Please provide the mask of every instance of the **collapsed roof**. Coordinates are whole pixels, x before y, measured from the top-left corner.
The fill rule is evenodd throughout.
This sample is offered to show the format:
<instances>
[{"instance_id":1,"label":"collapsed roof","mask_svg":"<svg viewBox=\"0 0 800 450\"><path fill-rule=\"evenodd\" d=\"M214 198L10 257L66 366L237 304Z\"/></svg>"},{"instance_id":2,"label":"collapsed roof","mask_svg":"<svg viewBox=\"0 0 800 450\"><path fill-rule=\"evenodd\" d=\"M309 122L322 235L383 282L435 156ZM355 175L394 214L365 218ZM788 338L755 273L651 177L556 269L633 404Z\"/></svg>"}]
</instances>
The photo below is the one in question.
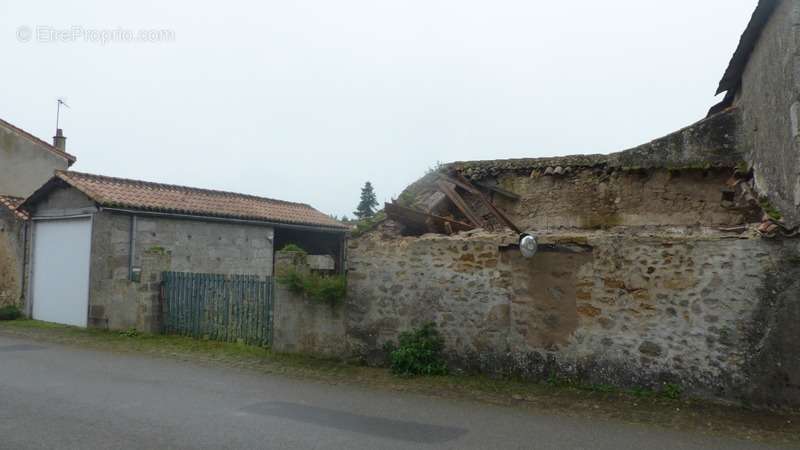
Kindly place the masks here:
<instances>
[{"instance_id":1,"label":"collapsed roof","mask_svg":"<svg viewBox=\"0 0 800 450\"><path fill-rule=\"evenodd\" d=\"M675 170L729 170L733 174L742 163L743 157L737 149L736 140L740 117L737 110L731 108L664 137L634 148L611 154L576 155L560 157L455 162L443 165L408 187L398 200L385 206L386 215L403 225L405 234L443 233L450 234L477 228L491 229L508 229L521 233L520 227L491 200L498 196L514 202L521 198L518 194L498 186L495 180L505 174L526 177L537 175L564 176L584 170L616 171L642 171L662 169Z\"/></svg>"}]
</instances>

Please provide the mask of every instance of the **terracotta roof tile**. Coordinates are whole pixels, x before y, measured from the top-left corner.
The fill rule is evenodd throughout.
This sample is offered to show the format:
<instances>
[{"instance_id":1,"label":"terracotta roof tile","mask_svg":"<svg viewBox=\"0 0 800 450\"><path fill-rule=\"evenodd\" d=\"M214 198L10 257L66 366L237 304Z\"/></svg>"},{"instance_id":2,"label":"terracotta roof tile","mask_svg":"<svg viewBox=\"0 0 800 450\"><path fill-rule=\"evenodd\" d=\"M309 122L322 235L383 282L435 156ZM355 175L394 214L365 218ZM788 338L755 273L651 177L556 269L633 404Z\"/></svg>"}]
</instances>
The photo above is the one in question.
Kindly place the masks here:
<instances>
[{"instance_id":1,"label":"terracotta roof tile","mask_svg":"<svg viewBox=\"0 0 800 450\"><path fill-rule=\"evenodd\" d=\"M5 207L12 211L13 214L18 218L22 220L27 220L29 216L22 211L16 209L23 203L24 199L16 197L0 195L0 207Z\"/></svg>"},{"instance_id":2,"label":"terracotta roof tile","mask_svg":"<svg viewBox=\"0 0 800 450\"><path fill-rule=\"evenodd\" d=\"M194 188L103 176L70 171L55 171L57 177L80 191L102 206L109 207L200 216L206 216L313 226L317 227L347 230L348 227L306 204L295 203L235 193Z\"/></svg>"},{"instance_id":3,"label":"terracotta roof tile","mask_svg":"<svg viewBox=\"0 0 800 450\"><path fill-rule=\"evenodd\" d=\"M56 147L45 141L22 129L17 127L10 123L0 118L0 125L4 126L17 133L22 135L29 140L39 144L48 151L64 158L67 160L70 166L77 161L76 157Z\"/></svg>"}]
</instances>

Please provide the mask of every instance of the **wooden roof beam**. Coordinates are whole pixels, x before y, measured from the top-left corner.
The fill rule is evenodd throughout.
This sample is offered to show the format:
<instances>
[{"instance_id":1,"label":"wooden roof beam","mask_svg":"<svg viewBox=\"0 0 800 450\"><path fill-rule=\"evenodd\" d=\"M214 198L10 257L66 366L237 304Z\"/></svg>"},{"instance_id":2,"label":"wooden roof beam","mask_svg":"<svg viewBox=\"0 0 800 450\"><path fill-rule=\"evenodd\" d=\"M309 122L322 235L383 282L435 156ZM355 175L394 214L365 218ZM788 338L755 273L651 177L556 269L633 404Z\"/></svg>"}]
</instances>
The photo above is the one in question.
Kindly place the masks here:
<instances>
[{"instance_id":1,"label":"wooden roof beam","mask_svg":"<svg viewBox=\"0 0 800 450\"><path fill-rule=\"evenodd\" d=\"M480 216L474 212L462 197L458 193L455 188L455 184L440 179L437 183L439 188L453 203L465 217L477 227L485 229L486 225Z\"/></svg>"}]
</instances>

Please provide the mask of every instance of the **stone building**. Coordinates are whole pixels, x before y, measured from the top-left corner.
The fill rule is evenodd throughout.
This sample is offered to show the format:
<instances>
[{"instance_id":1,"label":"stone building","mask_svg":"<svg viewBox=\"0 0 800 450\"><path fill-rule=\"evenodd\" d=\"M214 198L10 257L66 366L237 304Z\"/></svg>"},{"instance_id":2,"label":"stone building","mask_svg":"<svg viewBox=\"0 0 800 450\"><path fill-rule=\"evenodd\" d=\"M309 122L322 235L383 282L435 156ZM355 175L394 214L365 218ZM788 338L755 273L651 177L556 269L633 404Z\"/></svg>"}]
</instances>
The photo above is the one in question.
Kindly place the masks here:
<instances>
[{"instance_id":1,"label":"stone building","mask_svg":"<svg viewBox=\"0 0 800 450\"><path fill-rule=\"evenodd\" d=\"M66 169L76 161L75 157L65 152L66 139L60 129L54 139L55 145L51 145L27 132L5 121L0 118L0 306L19 303L23 295L24 287L25 242L29 233L25 215L16 211L16 207L29 195L50 178L55 170Z\"/></svg>"},{"instance_id":2,"label":"stone building","mask_svg":"<svg viewBox=\"0 0 800 450\"><path fill-rule=\"evenodd\" d=\"M59 129L52 145L5 121L0 118L0 195L18 198L25 198L51 178L55 170L65 170L76 162L76 157L65 152L66 139Z\"/></svg>"},{"instance_id":3,"label":"stone building","mask_svg":"<svg viewBox=\"0 0 800 450\"><path fill-rule=\"evenodd\" d=\"M153 183L72 172L59 171L20 206L33 220L31 238L30 291L26 310L33 318L54 322L114 329L136 328L147 331L159 331L159 284L162 271L269 276L273 273L273 249L291 241L315 253L339 256L347 227L307 205L240 194Z\"/></svg>"},{"instance_id":4,"label":"stone building","mask_svg":"<svg viewBox=\"0 0 800 450\"><path fill-rule=\"evenodd\" d=\"M717 93L727 92L724 101L712 108L711 113L733 107L740 119L737 137L739 149L748 166L753 168L756 188L781 214L787 228L796 228L800 223L800 35L796 32L800 24L800 3L796 0L760 0L725 73L719 85Z\"/></svg>"},{"instance_id":5,"label":"stone building","mask_svg":"<svg viewBox=\"0 0 800 450\"><path fill-rule=\"evenodd\" d=\"M28 234L27 216L16 209L23 200L19 198L0 195L0 306L18 305L22 297L24 286L24 275L25 245Z\"/></svg>"},{"instance_id":6,"label":"stone building","mask_svg":"<svg viewBox=\"0 0 800 450\"><path fill-rule=\"evenodd\" d=\"M586 382L661 389L670 383L694 394L774 406L800 406L800 241L797 237L800 220L800 146L798 62L800 0L761 0L719 87L728 94L706 119L648 144L614 154L452 163L412 184L395 202L386 206L387 219L348 245L348 297L343 309L327 318L346 334L333 349L326 338L323 352L350 354L374 363L383 360L382 346L401 332L425 322L435 322L444 337L451 367L539 379L554 376L577 378ZM529 259L522 256L518 244L521 231L537 236L539 251Z\"/></svg>"}]
</instances>

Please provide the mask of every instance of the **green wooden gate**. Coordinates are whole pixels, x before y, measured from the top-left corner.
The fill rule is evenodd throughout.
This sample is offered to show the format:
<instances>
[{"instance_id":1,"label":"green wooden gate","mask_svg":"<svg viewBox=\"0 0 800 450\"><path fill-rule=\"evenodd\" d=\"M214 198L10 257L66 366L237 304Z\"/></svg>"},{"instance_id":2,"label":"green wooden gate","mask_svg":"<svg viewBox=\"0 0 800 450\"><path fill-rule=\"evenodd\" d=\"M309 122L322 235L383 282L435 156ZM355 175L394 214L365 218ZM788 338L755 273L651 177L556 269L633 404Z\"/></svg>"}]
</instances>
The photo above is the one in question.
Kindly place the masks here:
<instances>
[{"instance_id":1,"label":"green wooden gate","mask_svg":"<svg viewBox=\"0 0 800 450\"><path fill-rule=\"evenodd\" d=\"M272 317L272 278L247 275L226 275L174 272L164 272L162 278L162 332L215 340L234 342L242 341L252 345L269 345L271 341Z\"/></svg>"}]
</instances>

